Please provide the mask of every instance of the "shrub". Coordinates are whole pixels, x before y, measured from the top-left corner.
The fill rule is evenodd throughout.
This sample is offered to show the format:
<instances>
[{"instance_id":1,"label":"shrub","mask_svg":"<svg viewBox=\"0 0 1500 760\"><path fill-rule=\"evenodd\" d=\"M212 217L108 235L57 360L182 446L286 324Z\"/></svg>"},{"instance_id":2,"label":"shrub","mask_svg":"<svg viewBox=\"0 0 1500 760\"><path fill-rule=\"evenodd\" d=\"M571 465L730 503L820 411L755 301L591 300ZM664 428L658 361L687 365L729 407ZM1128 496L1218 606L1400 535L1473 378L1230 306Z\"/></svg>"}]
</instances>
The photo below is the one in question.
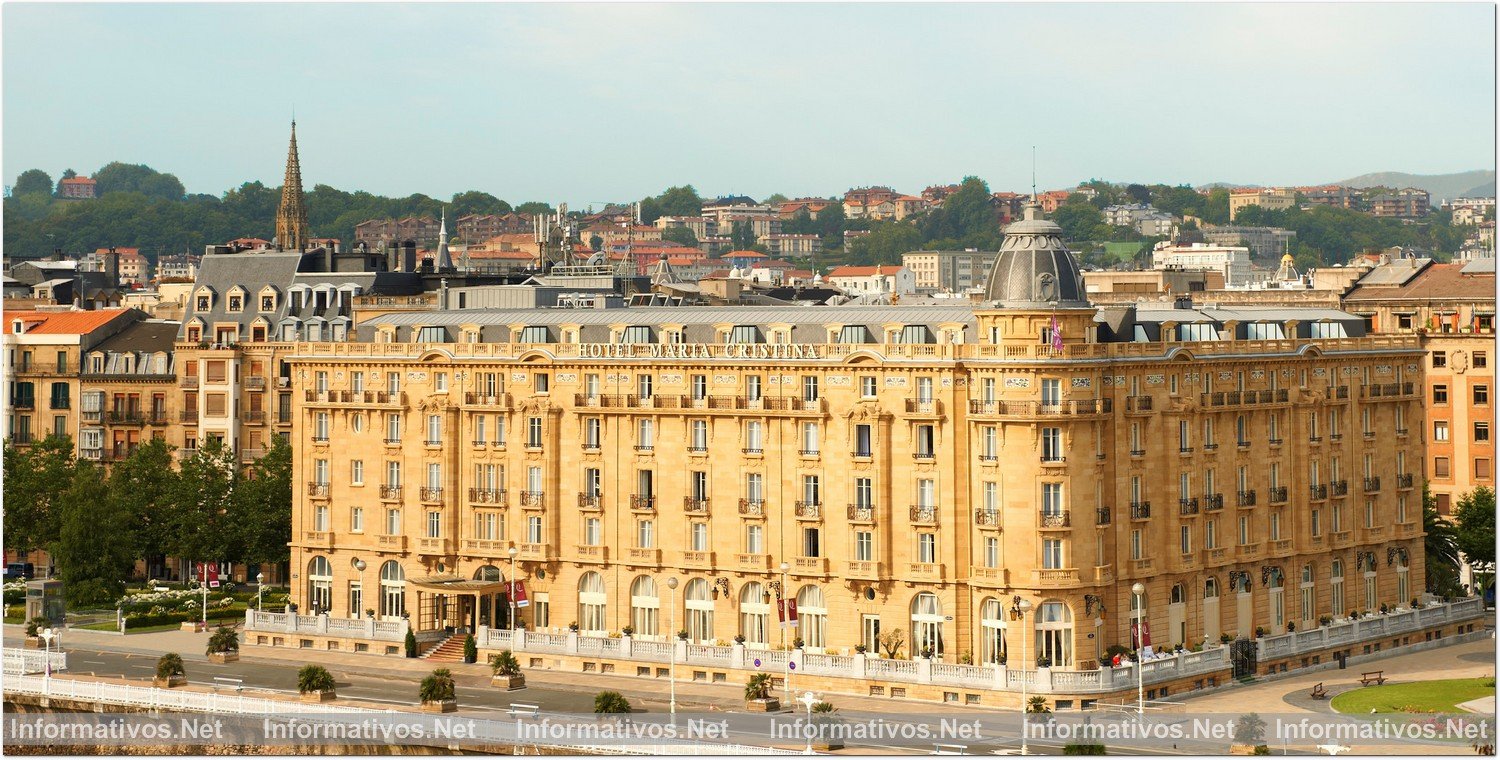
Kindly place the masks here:
<instances>
[{"instance_id":1,"label":"shrub","mask_svg":"<svg viewBox=\"0 0 1500 760\"><path fill-rule=\"evenodd\" d=\"M1237 743L1248 744L1264 739L1266 724L1256 713L1243 714L1237 721L1234 730L1234 739Z\"/></svg>"},{"instance_id":2,"label":"shrub","mask_svg":"<svg viewBox=\"0 0 1500 760\"><path fill-rule=\"evenodd\" d=\"M490 665L495 676L516 676L521 674L521 665L510 649L506 649L490 657Z\"/></svg>"},{"instance_id":3,"label":"shrub","mask_svg":"<svg viewBox=\"0 0 1500 760\"><path fill-rule=\"evenodd\" d=\"M418 653L417 641L413 631L408 630L405 637L404 644L404 653L406 658L416 658Z\"/></svg>"},{"instance_id":4,"label":"shrub","mask_svg":"<svg viewBox=\"0 0 1500 760\"><path fill-rule=\"evenodd\" d=\"M1031 696L1027 705L1026 712L1030 714L1052 714L1052 709L1047 704L1045 697L1037 696Z\"/></svg>"},{"instance_id":5,"label":"shrub","mask_svg":"<svg viewBox=\"0 0 1500 760\"><path fill-rule=\"evenodd\" d=\"M757 673L750 676L746 683L744 693L746 701L768 699L770 695L772 680L770 673Z\"/></svg>"},{"instance_id":6,"label":"shrub","mask_svg":"<svg viewBox=\"0 0 1500 760\"><path fill-rule=\"evenodd\" d=\"M331 691L335 689L335 680L331 673L321 665L309 664L302 667L298 673L298 693L322 692Z\"/></svg>"},{"instance_id":7,"label":"shrub","mask_svg":"<svg viewBox=\"0 0 1500 760\"><path fill-rule=\"evenodd\" d=\"M29 638L36 638L39 634L40 624L45 624L46 621L42 618L33 618L26 623L25 635Z\"/></svg>"},{"instance_id":8,"label":"shrub","mask_svg":"<svg viewBox=\"0 0 1500 760\"><path fill-rule=\"evenodd\" d=\"M621 693L614 691L602 691L597 694L594 701L594 713L599 714L623 714L632 712L632 708L628 700Z\"/></svg>"},{"instance_id":9,"label":"shrub","mask_svg":"<svg viewBox=\"0 0 1500 760\"><path fill-rule=\"evenodd\" d=\"M158 659L155 672L156 677L162 679L185 676L184 662L178 653L166 653Z\"/></svg>"},{"instance_id":10,"label":"shrub","mask_svg":"<svg viewBox=\"0 0 1500 760\"><path fill-rule=\"evenodd\" d=\"M1116 643L1106 647L1105 654L1111 657L1111 659L1116 655L1120 655L1122 656L1129 655L1131 650L1127 646Z\"/></svg>"},{"instance_id":11,"label":"shrub","mask_svg":"<svg viewBox=\"0 0 1500 760\"><path fill-rule=\"evenodd\" d=\"M1257 626L1255 630L1255 635L1258 637L1264 637L1268 632L1266 628L1262 626Z\"/></svg>"},{"instance_id":12,"label":"shrub","mask_svg":"<svg viewBox=\"0 0 1500 760\"><path fill-rule=\"evenodd\" d=\"M470 664L477 662L477 643L475 638L472 634L468 634L464 640L463 653L463 661Z\"/></svg>"},{"instance_id":13,"label":"shrub","mask_svg":"<svg viewBox=\"0 0 1500 760\"><path fill-rule=\"evenodd\" d=\"M1107 755L1106 747L1102 744L1094 744L1072 743L1064 746L1062 754L1075 756L1084 755Z\"/></svg>"},{"instance_id":14,"label":"shrub","mask_svg":"<svg viewBox=\"0 0 1500 760\"><path fill-rule=\"evenodd\" d=\"M1227 644L1231 642L1233 638L1229 633L1221 633L1219 639L1221 644Z\"/></svg>"},{"instance_id":15,"label":"shrub","mask_svg":"<svg viewBox=\"0 0 1500 760\"><path fill-rule=\"evenodd\" d=\"M438 702L455 699L456 692L455 685L449 670L445 668L439 668L423 679L419 689L419 696L422 702Z\"/></svg>"},{"instance_id":16,"label":"shrub","mask_svg":"<svg viewBox=\"0 0 1500 760\"><path fill-rule=\"evenodd\" d=\"M238 633L232 628L220 625L208 639L207 654L237 652L239 648Z\"/></svg>"},{"instance_id":17,"label":"shrub","mask_svg":"<svg viewBox=\"0 0 1500 760\"><path fill-rule=\"evenodd\" d=\"M1255 746L1252 752L1253 756L1267 756L1271 755L1268 745L1262 744Z\"/></svg>"}]
</instances>

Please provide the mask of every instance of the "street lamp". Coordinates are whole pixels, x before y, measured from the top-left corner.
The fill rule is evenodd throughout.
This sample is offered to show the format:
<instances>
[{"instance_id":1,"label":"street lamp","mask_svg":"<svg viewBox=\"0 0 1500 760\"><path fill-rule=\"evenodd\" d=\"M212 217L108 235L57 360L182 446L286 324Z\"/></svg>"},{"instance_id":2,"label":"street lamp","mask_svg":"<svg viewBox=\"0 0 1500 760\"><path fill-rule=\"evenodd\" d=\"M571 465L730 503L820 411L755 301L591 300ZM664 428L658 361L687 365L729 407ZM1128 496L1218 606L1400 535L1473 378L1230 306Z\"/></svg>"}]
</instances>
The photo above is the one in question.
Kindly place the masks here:
<instances>
[{"instance_id":1,"label":"street lamp","mask_svg":"<svg viewBox=\"0 0 1500 760\"><path fill-rule=\"evenodd\" d=\"M263 611L263 588L265 577L263 572L259 572L256 577L257 587L257 611Z\"/></svg>"},{"instance_id":2,"label":"street lamp","mask_svg":"<svg viewBox=\"0 0 1500 760\"><path fill-rule=\"evenodd\" d=\"M510 571L508 601L509 615L508 620L510 628L513 632L516 628L515 597L515 563L518 553L518 549L513 545L508 548L507 552L510 562ZM514 632L512 635L512 647L515 647L514 636Z\"/></svg>"},{"instance_id":3,"label":"street lamp","mask_svg":"<svg viewBox=\"0 0 1500 760\"><path fill-rule=\"evenodd\" d=\"M811 691L806 691L796 700L801 703L806 707L808 716L808 725L805 733L807 736L807 746L804 753L809 755L814 754L812 747L812 738L814 730L811 715L811 710L818 700Z\"/></svg>"},{"instance_id":4,"label":"street lamp","mask_svg":"<svg viewBox=\"0 0 1500 760\"><path fill-rule=\"evenodd\" d=\"M50 627L41 631L39 635L44 641L44 691L50 695L50 679L51 669L50 647L53 639L60 636L60 632L55 631Z\"/></svg>"},{"instance_id":5,"label":"street lamp","mask_svg":"<svg viewBox=\"0 0 1500 760\"><path fill-rule=\"evenodd\" d=\"M360 583L360 600L361 604L356 607L360 607L368 603L365 598L365 591L363 581L363 573L367 566L367 564L364 560L356 558L353 562L353 566L357 573ZM351 611L354 616L358 619L363 615L362 610L356 609ZM377 602L379 598L379 588L375 589L377 596ZM373 606L369 609L375 609Z\"/></svg>"},{"instance_id":6,"label":"street lamp","mask_svg":"<svg viewBox=\"0 0 1500 760\"><path fill-rule=\"evenodd\" d=\"M673 643L669 655L669 675L670 713L675 727L676 706L675 693L675 643ZM669 590L669 636L674 638L676 634L675 623L675 590L679 584L678 579L674 576L667 579L666 584ZM669 642L674 641L670 637Z\"/></svg>"},{"instance_id":7,"label":"street lamp","mask_svg":"<svg viewBox=\"0 0 1500 760\"><path fill-rule=\"evenodd\" d=\"M1135 640L1136 648L1136 666L1138 681L1138 715L1144 715L1143 663L1144 643L1144 630L1142 624L1144 612L1143 595L1146 587L1140 582L1135 582L1131 588L1136 604L1136 621Z\"/></svg>"},{"instance_id":8,"label":"street lamp","mask_svg":"<svg viewBox=\"0 0 1500 760\"><path fill-rule=\"evenodd\" d=\"M1014 609L1017 619L1021 623L1020 630L1022 641L1022 667L1024 668L1028 660L1028 631L1025 624L1025 617L1033 606L1029 599L1019 598L1015 601ZM1020 754L1024 755L1028 754L1027 739L1027 724L1029 707L1027 681L1023 671L1021 680L1022 690L1022 708L1021 747Z\"/></svg>"}]
</instances>

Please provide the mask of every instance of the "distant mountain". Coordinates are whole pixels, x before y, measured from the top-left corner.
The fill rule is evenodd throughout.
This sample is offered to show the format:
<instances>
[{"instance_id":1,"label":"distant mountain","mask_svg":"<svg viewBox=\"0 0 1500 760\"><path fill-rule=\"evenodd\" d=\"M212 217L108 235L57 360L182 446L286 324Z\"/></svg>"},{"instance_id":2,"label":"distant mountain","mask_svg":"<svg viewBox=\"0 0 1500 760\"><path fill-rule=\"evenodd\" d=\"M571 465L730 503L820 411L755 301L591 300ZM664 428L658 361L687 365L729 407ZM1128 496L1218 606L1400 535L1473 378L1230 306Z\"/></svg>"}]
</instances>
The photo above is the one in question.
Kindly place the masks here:
<instances>
[{"instance_id":1,"label":"distant mountain","mask_svg":"<svg viewBox=\"0 0 1500 760\"><path fill-rule=\"evenodd\" d=\"M1494 196L1496 172L1492 170L1475 170L1461 173L1434 175L1420 175L1397 172L1381 172L1368 174L1336 182L1328 183L1359 188L1378 186L1397 188L1413 187L1425 190L1430 194L1434 207L1445 200L1474 195Z\"/></svg>"}]
</instances>

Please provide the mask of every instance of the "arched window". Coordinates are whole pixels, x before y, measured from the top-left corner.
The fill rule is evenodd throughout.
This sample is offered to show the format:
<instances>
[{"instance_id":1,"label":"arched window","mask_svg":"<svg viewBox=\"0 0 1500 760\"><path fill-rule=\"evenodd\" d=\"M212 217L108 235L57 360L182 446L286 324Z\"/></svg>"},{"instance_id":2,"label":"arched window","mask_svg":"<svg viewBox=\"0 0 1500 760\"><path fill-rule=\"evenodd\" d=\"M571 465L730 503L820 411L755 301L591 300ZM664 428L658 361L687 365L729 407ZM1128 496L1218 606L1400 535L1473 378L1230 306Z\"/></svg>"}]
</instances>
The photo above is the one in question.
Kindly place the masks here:
<instances>
[{"instance_id":1,"label":"arched window","mask_svg":"<svg viewBox=\"0 0 1500 760\"><path fill-rule=\"evenodd\" d=\"M821 651L826 645L827 610L821 588L813 585L806 585L799 590L796 598L798 623L797 636L803 638L805 647L814 651Z\"/></svg>"},{"instance_id":2,"label":"arched window","mask_svg":"<svg viewBox=\"0 0 1500 760\"><path fill-rule=\"evenodd\" d=\"M1035 624L1037 636L1037 649L1039 659L1045 657L1053 667L1070 667L1072 663L1073 617L1067 605L1060 601L1046 601L1037 608Z\"/></svg>"},{"instance_id":3,"label":"arched window","mask_svg":"<svg viewBox=\"0 0 1500 760\"><path fill-rule=\"evenodd\" d=\"M391 560L382 565L380 573L380 584L381 588L380 603L381 607L380 614L386 618L399 618L405 613L405 576L403 570L398 562Z\"/></svg>"},{"instance_id":4,"label":"arched window","mask_svg":"<svg viewBox=\"0 0 1500 760\"><path fill-rule=\"evenodd\" d=\"M1171 588L1170 597L1170 604L1183 604L1186 600L1186 591L1182 584L1176 584Z\"/></svg>"},{"instance_id":5,"label":"arched window","mask_svg":"<svg viewBox=\"0 0 1500 760\"><path fill-rule=\"evenodd\" d=\"M929 649L934 657L940 657L943 653L943 615L940 601L934 593L923 592L916 595L911 603L911 652L913 656L919 656Z\"/></svg>"},{"instance_id":6,"label":"arched window","mask_svg":"<svg viewBox=\"0 0 1500 760\"><path fill-rule=\"evenodd\" d=\"M1210 599L1217 599L1220 595L1220 591L1216 578L1209 578L1205 581L1204 590L1204 596L1205 600Z\"/></svg>"},{"instance_id":7,"label":"arched window","mask_svg":"<svg viewBox=\"0 0 1500 760\"><path fill-rule=\"evenodd\" d=\"M631 623L636 636L651 638L660 637L659 624L660 601L655 581L650 576L640 576L631 584Z\"/></svg>"},{"instance_id":8,"label":"arched window","mask_svg":"<svg viewBox=\"0 0 1500 760\"><path fill-rule=\"evenodd\" d=\"M711 644L714 640L714 607L712 589L706 580L699 578L688 582L684 594L689 641L700 644Z\"/></svg>"},{"instance_id":9,"label":"arched window","mask_svg":"<svg viewBox=\"0 0 1500 760\"><path fill-rule=\"evenodd\" d=\"M329 562L325 556L316 556L309 562L308 571L308 607L312 614L330 610L332 595L332 570Z\"/></svg>"},{"instance_id":10,"label":"arched window","mask_svg":"<svg viewBox=\"0 0 1500 760\"><path fill-rule=\"evenodd\" d=\"M591 571L584 574L579 580L578 611L578 621L580 632L595 635L602 635L606 633L606 598L604 582L599 573Z\"/></svg>"},{"instance_id":11,"label":"arched window","mask_svg":"<svg viewBox=\"0 0 1500 760\"><path fill-rule=\"evenodd\" d=\"M501 571L495 565L485 565L475 570L473 577L474 580L488 581L498 581L503 579Z\"/></svg>"},{"instance_id":12,"label":"arched window","mask_svg":"<svg viewBox=\"0 0 1500 760\"><path fill-rule=\"evenodd\" d=\"M1410 591L1409 586L1409 569L1406 563L1406 559L1402 557L1399 564L1396 566L1397 588L1397 593L1396 602L1403 605L1408 603L1411 598L1409 595Z\"/></svg>"},{"instance_id":13,"label":"arched window","mask_svg":"<svg viewBox=\"0 0 1500 760\"><path fill-rule=\"evenodd\" d=\"M1344 575L1344 567L1341 559L1333 559L1330 564L1330 579L1332 614L1336 616L1344 616L1349 610L1345 602Z\"/></svg>"},{"instance_id":14,"label":"arched window","mask_svg":"<svg viewBox=\"0 0 1500 760\"><path fill-rule=\"evenodd\" d=\"M998 599L990 597L984 599L981 604L980 638L981 646L981 663L985 664L1005 662L1006 650L1004 608Z\"/></svg>"},{"instance_id":15,"label":"arched window","mask_svg":"<svg viewBox=\"0 0 1500 760\"><path fill-rule=\"evenodd\" d=\"M739 597L740 617L740 634L744 636L746 645L754 646L762 648L766 647L769 624L769 598L763 586L757 582L749 582L743 586Z\"/></svg>"},{"instance_id":16,"label":"arched window","mask_svg":"<svg viewBox=\"0 0 1500 760\"><path fill-rule=\"evenodd\" d=\"M1216 640L1221 636L1220 587L1216 578L1210 577L1205 580L1203 588L1203 608L1202 613L1204 640Z\"/></svg>"}]
</instances>

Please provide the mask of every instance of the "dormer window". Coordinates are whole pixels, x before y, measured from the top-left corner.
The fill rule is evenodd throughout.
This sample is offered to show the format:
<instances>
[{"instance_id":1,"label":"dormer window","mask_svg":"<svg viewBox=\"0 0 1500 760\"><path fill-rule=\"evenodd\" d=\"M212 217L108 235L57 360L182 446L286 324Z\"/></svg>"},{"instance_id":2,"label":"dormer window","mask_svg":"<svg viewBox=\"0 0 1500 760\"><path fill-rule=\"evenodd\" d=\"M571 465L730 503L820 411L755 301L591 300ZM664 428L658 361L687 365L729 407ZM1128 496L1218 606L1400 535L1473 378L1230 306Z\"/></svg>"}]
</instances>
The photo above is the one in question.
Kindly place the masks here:
<instances>
[{"instance_id":1,"label":"dormer window","mask_svg":"<svg viewBox=\"0 0 1500 760\"><path fill-rule=\"evenodd\" d=\"M234 313L243 311L243 295L235 294L228 297L228 311Z\"/></svg>"},{"instance_id":2,"label":"dormer window","mask_svg":"<svg viewBox=\"0 0 1500 760\"><path fill-rule=\"evenodd\" d=\"M196 309L201 312L211 310L211 298L206 295L201 295L197 297L197 302Z\"/></svg>"},{"instance_id":3,"label":"dormer window","mask_svg":"<svg viewBox=\"0 0 1500 760\"><path fill-rule=\"evenodd\" d=\"M260 310L263 312L267 312L274 311L275 307L275 297L271 295L262 295L260 299Z\"/></svg>"}]
</instances>

